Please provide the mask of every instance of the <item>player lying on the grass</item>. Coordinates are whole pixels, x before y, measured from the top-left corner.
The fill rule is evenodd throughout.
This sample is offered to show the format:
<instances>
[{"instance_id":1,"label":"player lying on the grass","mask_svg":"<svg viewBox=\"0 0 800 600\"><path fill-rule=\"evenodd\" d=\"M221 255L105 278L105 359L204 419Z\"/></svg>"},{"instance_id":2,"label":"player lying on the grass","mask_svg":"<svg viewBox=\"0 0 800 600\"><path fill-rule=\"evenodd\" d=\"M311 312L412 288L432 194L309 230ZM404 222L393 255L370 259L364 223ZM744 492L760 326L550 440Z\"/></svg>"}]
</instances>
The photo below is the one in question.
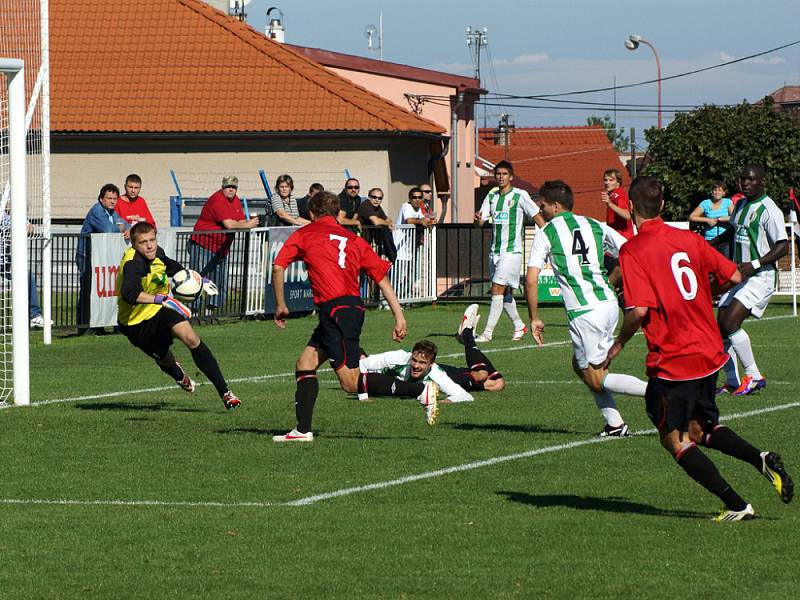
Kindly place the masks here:
<instances>
[{"instance_id":1,"label":"player lying on the grass","mask_svg":"<svg viewBox=\"0 0 800 600\"><path fill-rule=\"evenodd\" d=\"M532 336L539 346L544 344L544 324L538 316L538 277L545 263L550 262L561 289L561 294L567 314L573 350L573 370L592 392L597 406L607 423L599 436L623 437L627 435L628 429L616 405L612 392L641 396L645 394L646 382L629 375L609 373L603 365L608 351L614 341L614 333L619 317L617 297L609 282L604 265L604 255L617 256L626 239L612 228L593 219L572 213L573 195L571 188L561 180L546 181L541 190L540 212L548 224L535 236L527 269L526 288Z\"/></svg>"},{"instance_id":2,"label":"player lying on the grass","mask_svg":"<svg viewBox=\"0 0 800 600\"><path fill-rule=\"evenodd\" d=\"M312 222L291 234L274 260L272 278L276 305L274 320L279 329L285 328L289 311L285 301L284 276L286 268L299 259L305 262L319 319L318 324L296 362L296 377L295 410L297 423L293 431L272 437L275 442L313 442L312 421L313 411L319 390L317 372L318 366L329 359L344 392L361 393L359 373L360 345L359 341L365 310L360 296L359 277L362 270L376 282L391 310L395 320L392 336L395 341L401 341L406 335L406 324L403 313L387 275L391 263L381 259L364 240L337 223L336 218L340 210L339 197L328 192L320 192L308 201ZM421 398L427 424L434 425L438 414L437 386L430 382ZM392 377L383 375L390 382Z\"/></svg>"},{"instance_id":3,"label":"player lying on the grass","mask_svg":"<svg viewBox=\"0 0 800 600\"><path fill-rule=\"evenodd\" d=\"M456 337L465 345L466 366L453 366L435 362L438 351L436 344L427 340L417 342L411 352L399 350L372 355L362 355L360 366L362 386L366 391L359 394L359 400L366 400L371 396L418 397L422 394L425 383L431 381L437 384L443 397L439 402L452 403L473 401L470 391L500 392L505 386L505 380L475 344L474 333L480 317L477 304L471 304L465 311ZM378 374L392 375L393 381L376 378Z\"/></svg>"},{"instance_id":4,"label":"player lying on the grass","mask_svg":"<svg viewBox=\"0 0 800 600\"><path fill-rule=\"evenodd\" d=\"M155 228L147 222L139 222L130 229L132 246L124 253L117 276L116 287L118 298L118 318L120 330L134 346L153 358L160 369L174 379L179 387L190 393L195 391L195 384L182 368L170 350L174 338L179 339L190 351L194 362L215 387L226 408L230 410L240 405L240 400L228 387L217 362L210 350L201 340L188 321L192 314L187 307L171 296L170 277L184 268L180 263L166 256L164 250L157 245ZM204 289L213 295L215 288L210 281L205 280Z\"/></svg>"},{"instance_id":5,"label":"player lying on the grass","mask_svg":"<svg viewBox=\"0 0 800 600\"><path fill-rule=\"evenodd\" d=\"M715 384L718 371L727 359L713 312L709 275L721 285L740 284L742 277L735 264L717 252L699 235L667 226L660 217L664 205L661 183L653 177L640 177L633 182L629 192L638 235L625 244L620 253L625 299L628 308L620 333L608 353L608 360L613 359L641 325L648 345L646 407L649 418L658 429L661 443L688 475L724 502L726 508L716 517L716 521L737 521L754 518L754 508L740 497L722 476L715 465L697 446L703 445L750 464L769 480L785 503L793 499L793 482L777 454L758 449L719 422L719 413L715 399Z\"/></svg>"}]
</instances>

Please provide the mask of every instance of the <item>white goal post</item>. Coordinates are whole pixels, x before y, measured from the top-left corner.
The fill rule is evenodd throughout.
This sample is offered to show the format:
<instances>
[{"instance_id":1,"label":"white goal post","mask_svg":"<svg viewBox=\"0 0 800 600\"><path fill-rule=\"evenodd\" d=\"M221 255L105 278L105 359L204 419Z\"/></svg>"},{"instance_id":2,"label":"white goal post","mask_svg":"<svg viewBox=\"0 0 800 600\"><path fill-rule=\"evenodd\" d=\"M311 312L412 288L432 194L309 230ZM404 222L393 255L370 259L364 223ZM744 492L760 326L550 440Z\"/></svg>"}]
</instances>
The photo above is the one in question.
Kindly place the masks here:
<instances>
[{"instance_id":1,"label":"white goal post","mask_svg":"<svg viewBox=\"0 0 800 600\"><path fill-rule=\"evenodd\" d=\"M14 404L20 406L30 405L29 345L28 290L26 150L26 132L25 121L26 109L23 60L0 58L0 72L4 75L8 100L7 121L4 125L7 131L7 167L8 199L11 209L11 237L10 252L11 274L11 299L16 300L13 304L11 327L12 331L12 375ZM3 350L3 369L7 364L7 353ZM4 402L11 390L3 389L4 397L0 399ZM5 214L6 206L2 206L1 216ZM2 324L7 327L8 322Z\"/></svg>"}]
</instances>

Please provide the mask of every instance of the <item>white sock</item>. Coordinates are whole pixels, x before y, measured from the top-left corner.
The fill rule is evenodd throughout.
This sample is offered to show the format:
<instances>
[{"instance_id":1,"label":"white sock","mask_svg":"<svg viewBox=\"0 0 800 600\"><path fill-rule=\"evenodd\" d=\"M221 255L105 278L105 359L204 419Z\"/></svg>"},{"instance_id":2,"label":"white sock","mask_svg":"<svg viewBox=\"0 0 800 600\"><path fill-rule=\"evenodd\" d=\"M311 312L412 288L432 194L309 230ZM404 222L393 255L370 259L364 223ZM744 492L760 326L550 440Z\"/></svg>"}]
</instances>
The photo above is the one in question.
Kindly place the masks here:
<instances>
[{"instance_id":1,"label":"white sock","mask_svg":"<svg viewBox=\"0 0 800 600\"><path fill-rule=\"evenodd\" d=\"M756 364L749 336L744 329L740 329L728 336L746 374L756 379L761 379L762 376Z\"/></svg>"},{"instance_id":2,"label":"white sock","mask_svg":"<svg viewBox=\"0 0 800 600\"><path fill-rule=\"evenodd\" d=\"M726 376L726 384L734 389L739 387L740 381L736 351L734 349L729 339L725 337L724 342L724 350L728 353L729 357L723 368Z\"/></svg>"},{"instance_id":3,"label":"white sock","mask_svg":"<svg viewBox=\"0 0 800 600\"><path fill-rule=\"evenodd\" d=\"M484 335L491 336L503 311L503 295L492 295L491 300L490 309L486 325L484 329Z\"/></svg>"},{"instance_id":4,"label":"white sock","mask_svg":"<svg viewBox=\"0 0 800 600\"><path fill-rule=\"evenodd\" d=\"M512 295L510 298L510 301L504 301L503 308L508 316L509 316L514 326L514 330L517 331L525 327L524 323L521 319L518 312L516 303Z\"/></svg>"},{"instance_id":5,"label":"white sock","mask_svg":"<svg viewBox=\"0 0 800 600\"><path fill-rule=\"evenodd\" d=\"M611 392L644 397L647 387L647 382L633 376L624 374L616 374L608 373L603 382L603 388Z\"/></svg>"},{"instance_id":6,"label":"white sock","mask_svg":"<svg viewBox=\"0 0 800 600\"><path fill-rule=\"evenodd\" d=\"M614 427L618 427L624 423L620 413L617 409L615 401L612 395L609 391L605 390L603 392L593 393L596 405L609 426Z\"/></svg>"}]
</instances>

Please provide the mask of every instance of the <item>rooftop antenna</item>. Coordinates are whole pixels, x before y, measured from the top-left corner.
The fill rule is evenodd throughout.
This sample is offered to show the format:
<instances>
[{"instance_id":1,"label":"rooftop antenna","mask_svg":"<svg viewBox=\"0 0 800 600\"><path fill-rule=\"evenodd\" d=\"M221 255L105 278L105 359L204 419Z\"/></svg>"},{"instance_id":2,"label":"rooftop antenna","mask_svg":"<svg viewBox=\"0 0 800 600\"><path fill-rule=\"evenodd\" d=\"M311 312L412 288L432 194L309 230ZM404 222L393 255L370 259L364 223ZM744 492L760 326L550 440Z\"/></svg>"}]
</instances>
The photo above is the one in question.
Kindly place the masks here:
<instances>
[{"instance_id":1,"label":"rooftop antenna","mask_svg":"<svg viewBox=\"0 0 800 600\"><path fill-rule=\"evenodd\" d=\"M371 24L364 27L363 32L368 41L368 49L373 52L375 51L379 52L379 57L382 62L383 60L383 21L382 10L379 14L379 23L378 27Z\"/></svg>"},{"instance_id":2,"label":"rooftop antenna","mask_svg":"<svg viewBox=\"0 0 800 600\"><path fill-rule=\"evenodd\" d=\"M267 29L267 37L279 43L284 43L285 39L285 30L282 23L283 15L282 11L276 7L271 7L266 11ZM274 10L277 14L275 16L271 16Z\"/></svg>"}]
</instances>

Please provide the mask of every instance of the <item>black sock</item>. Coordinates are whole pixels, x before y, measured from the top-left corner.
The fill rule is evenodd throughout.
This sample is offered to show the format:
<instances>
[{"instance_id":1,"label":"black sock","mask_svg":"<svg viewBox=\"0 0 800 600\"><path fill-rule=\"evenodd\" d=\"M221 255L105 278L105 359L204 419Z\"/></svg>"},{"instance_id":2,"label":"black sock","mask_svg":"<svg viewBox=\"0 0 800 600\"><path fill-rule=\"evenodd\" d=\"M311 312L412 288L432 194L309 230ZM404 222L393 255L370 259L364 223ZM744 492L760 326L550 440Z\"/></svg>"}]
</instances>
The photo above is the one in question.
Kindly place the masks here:
<instances>
[{"instance_id":1,"label":"black sock","mask_svg":"<svg viewBox=\"0 0 800 600\"><path fill-rule=\"evenodd\" d=\"M472 329L465 329L462 333L462 337L465 347L465 356L467 364L471 370L484 370L490 373L497 371L491 362L478 348L475 343L474 337L474 333Z\"/></svg>"},{"instance_id":2,"label":"black sock","mask_svg":"<svg viewBox=\"0 0 800 600\"><path fill-rule=\"evenodd\" d=\"M732 430L724 426L717 425L711 433L705 434L702 439L703 445L748 463L755 467L760 473L762 469L762 462L760 450L754 447L748 442L739 436Z\"/></svg>"},{"instance_id":3,"label":"black sock","mask_svg":"<svg viewBox=\"0 0 800 600\"><path fill-rule=\"evenodd\" d=\"M156 362L160 369L176 381L180 381L183 379L184 373L181 368L173 358L171 365L166 366L157 361Z\"/></svg>"},{"instance_id":4,"label":"black sock","mask_svg":"<svg viewBox=\"0 0 800 600\"><path fill-rule=\"evenodd\" d=\"M296 379L295 408L297 423L297 430L302 433L306 433L311 431L313 411L319 390L319 384L316 371L310 370L299 370L294 372Z\"/></svg>"},{"instance_id":5,"label":"black sock","mask_svg":"<svg viewBox=\"0 0 800 600\"><path fill-rule=\"evenodd\" d=\"M201 371L212 383L221 397L228 391L228 387L215 358L208 347L201 341L197 347L191 350L192 357L196 365Z\"/></svg>"},{"instance_id":6,"label":"black sock","mask_svg":"<svg viewBox=\"0 0 800 600\"><path fill-rule=\"evenodd\" d=\"M410 397L415 398L423 392L424 388L424 383L418 382L402 381L391 375L380 373L367 373L359 377L359 393L365 392L372 396Z\"/></svg>"},{"instance_id":7,"label":"black sock","mask_svg":"<svg viewBox=\"0 0 800 600\"><path fill-rule=\"evenodd\" d=\"M680 452L676 458L677 462L686 472L692 478L709 491L719 497L724 503L728 509L739 511L743 510L747 504L722 477L714 463L693 444Z\"/></svg>"}]
</instances>

